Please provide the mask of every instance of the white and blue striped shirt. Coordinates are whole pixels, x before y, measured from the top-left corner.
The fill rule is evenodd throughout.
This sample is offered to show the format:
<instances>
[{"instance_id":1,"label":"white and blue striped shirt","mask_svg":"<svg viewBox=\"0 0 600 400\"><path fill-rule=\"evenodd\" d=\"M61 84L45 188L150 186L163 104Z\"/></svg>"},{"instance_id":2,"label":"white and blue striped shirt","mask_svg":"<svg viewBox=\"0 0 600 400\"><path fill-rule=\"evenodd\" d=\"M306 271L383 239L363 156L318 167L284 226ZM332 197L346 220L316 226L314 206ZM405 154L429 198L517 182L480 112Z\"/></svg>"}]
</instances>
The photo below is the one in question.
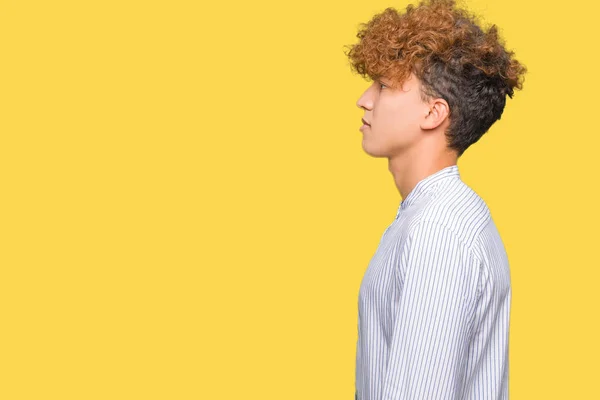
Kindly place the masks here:
<instances>
[{"instance_id":1,"label":"white and blue striped shirt","mask_svg":"<svg viewBox=\"0 0 600 400\"><path fill-rule=\"evenodd\" d=\"M508 348L511 295L510 270L505 248L485 202L461 180L457 165L452 165L422 179L401 202L395 220L386 228L361 282L358 299L358 338L356 352L356 400L508 400Z\"/></svg>"}]
</instances>

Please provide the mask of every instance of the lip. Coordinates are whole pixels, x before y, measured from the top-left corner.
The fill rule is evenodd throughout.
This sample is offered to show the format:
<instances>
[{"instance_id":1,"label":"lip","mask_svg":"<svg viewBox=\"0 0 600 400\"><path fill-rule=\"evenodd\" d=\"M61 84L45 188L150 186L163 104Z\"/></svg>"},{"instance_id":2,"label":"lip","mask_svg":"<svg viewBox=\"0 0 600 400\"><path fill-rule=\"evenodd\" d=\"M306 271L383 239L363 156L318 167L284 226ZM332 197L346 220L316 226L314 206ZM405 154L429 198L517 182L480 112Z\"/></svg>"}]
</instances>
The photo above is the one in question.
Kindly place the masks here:
<instances>
[{"instance_id":1,"label":"lip","mask_svg":"<svg viewBox=\"0 0 600 400\"><path fill-rule=\"evenodd\" d=\"M366 125L370 126L370 124L363 118L361 119L364 125Z\"/></svg>"}]
</instances>

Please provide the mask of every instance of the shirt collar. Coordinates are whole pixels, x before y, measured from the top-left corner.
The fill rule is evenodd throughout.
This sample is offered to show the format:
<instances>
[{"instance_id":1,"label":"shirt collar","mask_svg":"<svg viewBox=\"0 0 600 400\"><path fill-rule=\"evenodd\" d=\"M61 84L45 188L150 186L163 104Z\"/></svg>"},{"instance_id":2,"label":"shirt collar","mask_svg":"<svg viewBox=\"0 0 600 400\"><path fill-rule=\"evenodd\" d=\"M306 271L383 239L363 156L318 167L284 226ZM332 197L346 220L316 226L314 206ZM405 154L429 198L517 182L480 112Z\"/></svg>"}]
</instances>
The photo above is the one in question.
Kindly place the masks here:
<instances>
[{"instance_id":1,"label":"shirt collar","mask_svg":"<svg viewBox=\"0 0 600 400\"><path fill-rule=\"evenodd\" d=\"M413 204L424 194L435 188L440 181L451 178L456 178L460 179L460 173L456 164L444 168L426 177L419 181L406 197L406 198L402 200L398 209L398 213Z\"/></svg>"}]
</instances>

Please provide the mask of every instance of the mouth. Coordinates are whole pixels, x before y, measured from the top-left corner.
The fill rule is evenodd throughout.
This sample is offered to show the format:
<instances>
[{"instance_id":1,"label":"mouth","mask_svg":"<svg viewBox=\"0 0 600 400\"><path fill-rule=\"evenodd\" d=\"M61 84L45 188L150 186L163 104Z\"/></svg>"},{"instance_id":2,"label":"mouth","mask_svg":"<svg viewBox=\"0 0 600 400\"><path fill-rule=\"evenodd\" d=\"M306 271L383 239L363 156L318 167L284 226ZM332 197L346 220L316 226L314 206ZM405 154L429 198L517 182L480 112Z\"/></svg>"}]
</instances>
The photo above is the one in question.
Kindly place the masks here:
<instances>
[{"instance_id":1,"label":"mouth","mask_svg":"<svg viewBox=\"0 0 600 400\"><path fill-rule=\"evenodd\" d=\"M369 123L363 118L361 119L364 125L370 126L370 123Z\"/></svg>"}]
</instances>

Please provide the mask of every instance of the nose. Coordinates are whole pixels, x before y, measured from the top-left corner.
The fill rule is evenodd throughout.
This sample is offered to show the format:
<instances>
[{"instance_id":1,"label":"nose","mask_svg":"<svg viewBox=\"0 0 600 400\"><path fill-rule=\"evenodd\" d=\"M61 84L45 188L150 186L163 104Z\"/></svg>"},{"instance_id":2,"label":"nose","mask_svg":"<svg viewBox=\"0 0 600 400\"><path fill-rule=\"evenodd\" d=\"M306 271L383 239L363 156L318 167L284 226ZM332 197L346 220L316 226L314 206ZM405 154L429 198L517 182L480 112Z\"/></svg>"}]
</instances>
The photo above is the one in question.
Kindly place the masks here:
<instances>
[{"instance_id":1,"label":"nose","mask_svg":"<svg viewBox=\"0 0 600 400\"><path fill-rule=\"evenodd\" d=\"M370 88L366 90L365 91L356 102L357 107L358 107L365 110L372 110L373 106L373 102L371 94Z\"/></svg>"}]
</instances>

